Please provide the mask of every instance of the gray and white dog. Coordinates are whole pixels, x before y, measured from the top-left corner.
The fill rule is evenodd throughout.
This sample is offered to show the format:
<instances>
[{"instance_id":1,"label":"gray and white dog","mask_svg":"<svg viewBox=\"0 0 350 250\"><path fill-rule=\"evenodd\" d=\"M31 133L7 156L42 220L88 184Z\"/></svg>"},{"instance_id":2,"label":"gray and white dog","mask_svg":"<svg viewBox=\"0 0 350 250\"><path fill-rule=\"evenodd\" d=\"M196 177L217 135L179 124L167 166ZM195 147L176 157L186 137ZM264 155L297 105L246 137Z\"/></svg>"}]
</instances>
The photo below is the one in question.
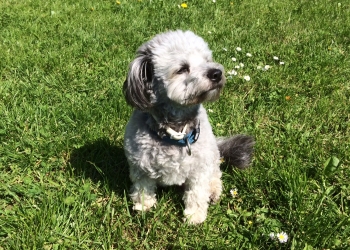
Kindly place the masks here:
<instances>
[{"instance_id":1,"label":"gray and white dog","mask_svg":"<svg viewBox=\"0 0 350 250\"><path fill-rule=\"evenodd\" d=\"M156 185L185 185L185 193L183 198L185 206L184 215L188 222L194 224L202 223L206 218L209 201L217 202L222 191L221 173L220 169L221 157L227 162L240 168L245 168L250 164L254 141L250 136L240 135L229 138L215 138L205 110L201 103L217 100L225 83L224 70L223 66L213 61L211 51L204 40L190 31L182 31L178 30L159 34L138 49L136 57L130 64L128 75L123 87L126 102L135 108L126 129L124 143L125 152L130 168L130 177L133 184L130 195L134 203L133 209L146 211L156 204Z\"/></svg>"}]
</instances>

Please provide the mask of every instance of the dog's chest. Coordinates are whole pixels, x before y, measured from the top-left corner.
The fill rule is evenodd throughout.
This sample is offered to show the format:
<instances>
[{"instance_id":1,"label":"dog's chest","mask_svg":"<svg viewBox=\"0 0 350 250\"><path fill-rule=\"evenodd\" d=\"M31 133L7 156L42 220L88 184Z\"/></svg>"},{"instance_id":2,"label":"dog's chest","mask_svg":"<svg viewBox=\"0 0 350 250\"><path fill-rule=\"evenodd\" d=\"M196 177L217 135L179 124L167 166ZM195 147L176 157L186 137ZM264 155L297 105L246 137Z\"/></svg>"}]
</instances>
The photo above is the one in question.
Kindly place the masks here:
<instances>
[{"instance_id":1,"label":"dog's chest","mask_svg":"<svg viewBox=\"0 0 350 250\"><path fill-rule=\"evenodd\" d=\"M186 148L182 147L170 146L172 147L157 147L152 153L151 160L149 167L151 168L151 172L154 172L156 178L159 183L165 185L179 185L183 184L188 177L193 171L194 165L193 161L193 157L188 155Z\"/></svg>"},{"instance_id":2,"label":"dog's chest","mask_svg":"<svg viewBox=\"0 0 350 250\"><path fill-rule=\"evenodd\" d=\"M142 175L147 174L151 179L156 179L159 184L168 185L180 185L189 179L197 178L197 176L209 176L213 172L215 168L219 168L220 160L220 156L217 144L209 123L205 115L199 118L201 121L201 134L196 142L191 145L191 156L188 152L187 146L173 145L166 141L162 140L153 132L149 128L146 124L146 116L139 111L135 111L127 126L124 141L124 149L130 165L132 166L131 171L134 171L136 175Z\"/></svg>"},{"instance_id":3,"label":"dog's chest","mask_svg":"<svg viewBox=\"0 0 350 250\"><path fill-rule=\"evenodd\" d=\"M188 154L188 149L185 147L172 146L168 147L163 146L154 148L149 159L151 160L149 166L149 171L158 182L162 185L181 185L189 178L203 174L210 174L218 164L219 160L219 155L215 153L218 151L214 149L204 153L203 148L193 143L191 151L192 151L191 155Z\"/></svg>"}]
</instances>

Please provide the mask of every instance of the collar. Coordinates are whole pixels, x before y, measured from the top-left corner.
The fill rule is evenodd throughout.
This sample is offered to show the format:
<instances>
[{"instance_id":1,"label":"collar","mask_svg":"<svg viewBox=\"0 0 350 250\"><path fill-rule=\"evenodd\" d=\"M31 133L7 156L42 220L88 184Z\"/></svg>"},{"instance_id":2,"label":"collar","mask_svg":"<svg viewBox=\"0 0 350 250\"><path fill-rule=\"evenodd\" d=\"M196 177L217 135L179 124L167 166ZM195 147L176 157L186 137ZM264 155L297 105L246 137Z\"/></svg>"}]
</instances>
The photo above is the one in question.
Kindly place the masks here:
<instances>
[{"instance_id":1,"label":"collar","mask_svg":"<svg viewBox=\"0 0 350 250\"><path fill-rule=\"evenodd\" d=\"M181 132L177 132L169 127L165 127L165 134L167 135L161 136L155 130L151 129L151 131L155 133L160 139L170 144L182 147L187 147L188 154L191 155L191 145L197 141L199 137L200 133L200 124L199 120L197 126L186 134L187 127L187 123ZM151 115L154 119L157 123L158 122L156 118L152 115Z\"/></svg>"},{"instance_id":2,"label":"collar","mask_svg":"<svg viewBox=\"0 0 350 250\"><path fill-rule=\"evenodd\" d=\"M185 132L187 127L187 123L185 126L182 132L177 132L168 127L166 130L167 135L162 137L162 140L167 142L173 145L181 146L182 147L186 146L187 148L187 152L190 156L191 154L191 145L197 141L199 137L200 133L200 123L198 123L197 127L193 129L188 133L186 134Z\"/></svg>"},{"instance_id":3,"label":"collar","mask_svg":"<svg viewBox=\"0 0 350 250\"><path fill-rule=\"evenodd\" d=\"M181 146L185 146L190 145L194 143L198 140L200 133L200 124L198 123L197 127L193 129L186 134L185 132L187 127L187 123L185 126L182 132L177 132L168 127L166 130L166 132L168 135L162 137L162 140L164 140L172 144Z\"/></svg>"}]
</instances>

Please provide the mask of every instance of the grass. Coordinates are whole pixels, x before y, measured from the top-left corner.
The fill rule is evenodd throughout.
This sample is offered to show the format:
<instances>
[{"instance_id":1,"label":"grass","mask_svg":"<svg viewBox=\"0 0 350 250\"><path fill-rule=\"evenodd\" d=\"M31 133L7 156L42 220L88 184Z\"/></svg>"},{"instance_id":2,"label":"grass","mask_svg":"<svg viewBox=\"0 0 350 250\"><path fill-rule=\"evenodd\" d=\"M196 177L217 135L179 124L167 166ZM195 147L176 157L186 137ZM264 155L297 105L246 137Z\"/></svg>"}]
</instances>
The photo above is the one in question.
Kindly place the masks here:
<instances>
[{"instance_id":1,"label":"grass","mask_svg":"<svg viewBox=\"0 0 350 250\"><path fill-rule=\"evenodd\" d=\"M79 0L75 1L0 1L0 142L0 249L306 249L350 249L350 158L350 59L350 5L347 0L329 1L325 0L279 1L275 0L187 1L187 8L178 7L183 2L154 0L106 1ZM136 213L131 210L131 202L127 195L130 184L127 165L122 146L124 128L131 111L124 101L121 89L130 62L137 47L156 34L171 29L190 29L204 38L209 44L217 61L223 64L228 73L241 62L245 66L237 70L237 76L229 76L223 95L218 102L206 104L215 134L222 137L241 132L253 135L257 142L253 165L249 170L239 171L223 163L224 192L220 203L210 207L207 222L198 226L190 226L182 222L183 205L180 190L175 187L158 190L158 207L147 213ZM283 231L289 235L288 242L283 244L269 238L269 233ZM232 197L229 191L237 187L238 197ZM265 65L272 66L267 72L256 68ZM285 64L281 65L272 56L278 56ZM251 81L244 81L244 75L250 75Z\"/></svg>"}]
</instances>

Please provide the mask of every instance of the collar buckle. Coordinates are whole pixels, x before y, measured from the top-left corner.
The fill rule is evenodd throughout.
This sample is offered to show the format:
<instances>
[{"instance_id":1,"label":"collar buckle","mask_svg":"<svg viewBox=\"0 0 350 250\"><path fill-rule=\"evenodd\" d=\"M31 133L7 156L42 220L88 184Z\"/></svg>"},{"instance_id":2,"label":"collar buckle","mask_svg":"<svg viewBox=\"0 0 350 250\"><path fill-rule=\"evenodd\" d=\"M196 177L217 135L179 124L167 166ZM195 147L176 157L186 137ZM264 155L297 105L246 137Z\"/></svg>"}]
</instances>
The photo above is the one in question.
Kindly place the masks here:
<instances>
[{"instance_id":1,"label":"collar buckle","mask_svg":"<svg viewBox=\"0 0 350 250\"><path fill-rule=\"evenodd\" d=\"M166 132L170 135L170 139L173 139L178 141L183 139L186 135L187 124L186 124L183 129L182 132L177 132L172 129L169 126L166 130Z\"/></svg>"}]
</instances>

